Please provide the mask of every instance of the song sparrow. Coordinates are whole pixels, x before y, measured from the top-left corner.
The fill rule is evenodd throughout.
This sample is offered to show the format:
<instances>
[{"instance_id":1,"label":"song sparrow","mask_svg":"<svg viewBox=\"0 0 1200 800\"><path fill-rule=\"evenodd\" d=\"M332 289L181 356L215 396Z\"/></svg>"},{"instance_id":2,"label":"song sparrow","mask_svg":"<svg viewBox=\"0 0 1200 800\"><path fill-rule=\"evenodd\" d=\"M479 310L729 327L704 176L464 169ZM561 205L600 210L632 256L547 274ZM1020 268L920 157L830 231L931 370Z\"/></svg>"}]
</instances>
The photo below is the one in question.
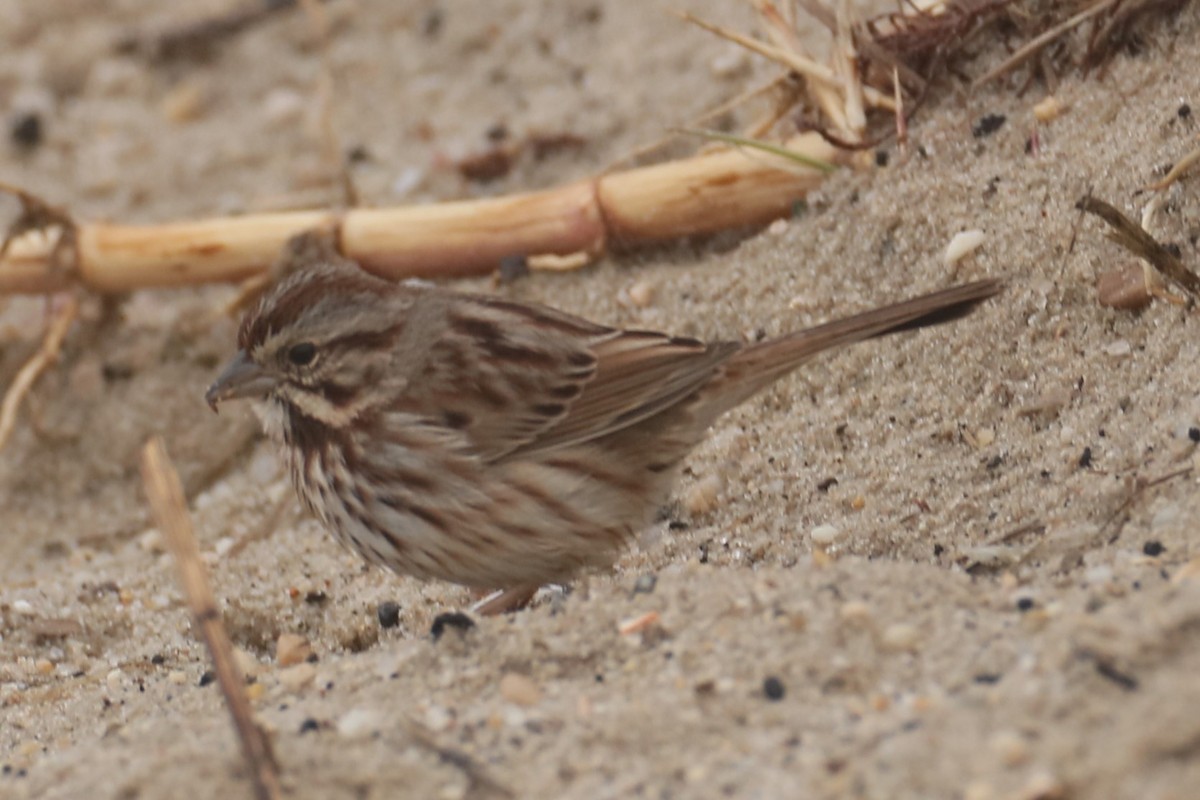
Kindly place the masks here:
<instances>
[{"instance_id":1,"label":"song sparrow","mask_svg":"<svg viewBox=\"0 0 1200 800\"><path fill-rule=\"evenodd\" d=\"M825 349L865 339L958 318L1001 288L997 280L965 284L755 344L712 342L608 327L544 307L485 296L391 283L351 266L327 264L299 270L268 292L240 324L237 354L205 395L212 408L230 398L256 398L269 434L284 444L298 496L343 544L398 573L505 591L488 610L501 610L546 583L561 582L584 569L609 566L667 498L678 466L716 418Z\"/></svg>"}]
</instances>

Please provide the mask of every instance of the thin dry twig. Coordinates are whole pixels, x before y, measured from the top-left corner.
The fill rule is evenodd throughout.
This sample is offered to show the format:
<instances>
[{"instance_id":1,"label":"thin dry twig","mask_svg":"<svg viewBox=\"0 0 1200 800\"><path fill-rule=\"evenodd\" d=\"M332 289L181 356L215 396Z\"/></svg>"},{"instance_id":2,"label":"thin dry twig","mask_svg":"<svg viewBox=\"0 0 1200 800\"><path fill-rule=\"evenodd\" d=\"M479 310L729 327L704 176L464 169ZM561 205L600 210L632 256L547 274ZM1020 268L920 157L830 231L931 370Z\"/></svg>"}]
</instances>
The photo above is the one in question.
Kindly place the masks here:
<instances>
[{"instance_id":1,"label":"thin dry twig","mask_svg":"<svg viewBox=\"0 0 1200 800\"><path fill-rule=\"evenodd\" d=\"M1108 203L1088 195L1079 201L1078 207L1084 211L1100 217L1113 229L1112 238L1120 245L1139 257L1147 260L1165 276L1193 297L1200 297L1200 277L1186 268L1180 259L1153 238L1145 229Z\"/></svg>"},{"instance_id":2,"label":"thin dry twig","mask_svg":"<svg viewBox=\"0 0 1200 800\"><path fill-rule=\"evenodd\" d=\"M14 428L18 409L40 375L58 358L62 344L69 329L78 314L78 299L69 295L66 303L60 308L51 321L39 349L21 368L13 382L5 392L3 403L0 407L0 451L4 448Z\"/></svg>"},{"instance_id":3,"label":"thin dry twig","mask_svg":"<svg viewBox=\"0 0 1200 800\"><path fill-rule=\"evenodd\" d=\"M1100 0L1061 23L1050 28L1021 47L1002 63L974 81L972 87L976 88L1011 70L1039 52L1056 39L1092 18L1109 10L1121 0Z\"/></svg>"},{"instance_id":4,"label":"thin dry twig","mask_svg":"<svg viewBox=\"0 0 1200 800\"><path fill-rule=\"evenodd\" d=\"M244 679L234 660L233 649L225 629L195 541L182 486L161 439L155 436L143 448L141 462L142 477L156 523L164 535L178 567L181 586L195 622L210 653L219 685L230 712L254 781L256 797L260 800L277 800L281 795L278 766L268 738L254 720L250 703L243 689Z\"/></svg>"}]
</instances>

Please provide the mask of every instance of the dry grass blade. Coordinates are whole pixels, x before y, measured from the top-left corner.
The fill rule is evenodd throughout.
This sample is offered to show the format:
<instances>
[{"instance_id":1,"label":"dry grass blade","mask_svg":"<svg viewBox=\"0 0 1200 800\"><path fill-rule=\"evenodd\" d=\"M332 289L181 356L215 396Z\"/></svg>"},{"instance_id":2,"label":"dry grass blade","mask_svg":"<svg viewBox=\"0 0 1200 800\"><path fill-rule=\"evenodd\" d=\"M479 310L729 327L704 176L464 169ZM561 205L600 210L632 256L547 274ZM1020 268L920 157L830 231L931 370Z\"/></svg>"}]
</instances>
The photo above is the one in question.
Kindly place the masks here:
<instances>
[{"instance_id":1,"label":"dry grass blade","mask_svg":"<svg viewBox=\"0 0 1200 800\"><path fill-rule=\"evenodd\" d=\"M1200 297L1200 277L1186 268L1178 257L1159 243L1137 223L1131 220L1110 204L1089 195L1079 201L1079 208L1101 218L1111 226L1114 240L1135 255L1148 261L1165 276L1194 297Z\"/></svg>"},{"instance_id":2,"label":"dry grass blade","mask_svg":"<svg viewBox=\"0 0 1200 800\"><path fill-rule=\"evenodd\" d=\"M788 68L809 79L820 82L836 89L841 88L841 82L829 67L786 49L765 43L706 21L690 13L677 11L676 14L682 19L772 60ZM894 111L891 97L871 87L864 87L865 98L875 106Z\"/></svg>"},{"instance_id":3,"label":"dry grass blade","mask_svg":"<svg viewBox=\"0 0 1200 800\"><path fill-rule=\"evenodd\" d=\"M1200 162L1200 147L1185 155L1179 162L1177 162L1162 180L1150 185L1144 188L1151 191L1162 191L1181 179L1193 166Z\"/></svg>"},{"instance_id":4,"label":"dry grass blade","mask_svg":"<svg viewBox=\"0 0 1200 800\"><path fill-rule=\"evenodd\" d=\"M18 409L37 379L57 358L66 335L78 312L78 302L74 297L70 297L58 311L50 323L40 348L19 371L16 377L5 393L3 403L0 407L0 451L4 448L14 428Z\"/></svg>"},{"instance_id":5,"label":"dry grass blade","mask_svg":"<svg viewBox=\"0 0 1200 800\"><path fill-rule=\"evenodd\" d=\"M260 800L277 800L281 795L278 768L269 741L261 728L255 723L249 701L243 689L244 680L234 661L232 646L223 625L194 537L182 486L161 439L155 436L143 448L141 462L142 477L156 523L164 535L178 567L181 585L189 607L212 658L217 679L230 712L255 784L256 797Z\"/></svg>"}]
</instances>

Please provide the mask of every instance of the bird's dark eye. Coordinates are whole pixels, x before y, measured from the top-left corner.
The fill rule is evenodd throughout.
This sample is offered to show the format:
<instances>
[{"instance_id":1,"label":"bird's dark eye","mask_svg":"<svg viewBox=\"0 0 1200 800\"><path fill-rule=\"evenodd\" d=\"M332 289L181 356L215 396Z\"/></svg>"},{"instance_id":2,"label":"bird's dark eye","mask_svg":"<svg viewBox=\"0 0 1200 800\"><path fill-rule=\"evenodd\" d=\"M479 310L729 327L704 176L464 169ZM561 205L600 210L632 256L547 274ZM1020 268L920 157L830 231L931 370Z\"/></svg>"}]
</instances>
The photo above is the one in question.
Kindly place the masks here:
<instances>
[{"instance_id":1,"label":"bird's dark eye","mask_svg":"<svg viewBox=\"0 0 1200 800\"><path fill-rule=\"evenodd\" d=\"M310 342L301 342L290 347L287 352L287 358L290 363L297 366L305 366L312 363L316 355L316 346Z\"/></svg>"}]
</instances>

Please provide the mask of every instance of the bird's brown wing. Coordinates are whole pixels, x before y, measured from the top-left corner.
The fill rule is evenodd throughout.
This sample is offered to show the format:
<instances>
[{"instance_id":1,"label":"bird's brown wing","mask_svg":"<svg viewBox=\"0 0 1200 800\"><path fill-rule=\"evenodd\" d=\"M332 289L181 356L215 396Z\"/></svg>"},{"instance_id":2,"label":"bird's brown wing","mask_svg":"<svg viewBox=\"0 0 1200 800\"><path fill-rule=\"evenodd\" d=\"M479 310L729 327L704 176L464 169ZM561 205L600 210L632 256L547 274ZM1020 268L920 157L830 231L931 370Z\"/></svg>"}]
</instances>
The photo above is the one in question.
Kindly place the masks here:
<instances>
[{"instance_id":1,"label":"bird's brown wing","mask_svg":"<svg viewBox=\"0 0 1200 800\"><path fill-rule=\"evenodd\" d=\"M598 361L596 372L565 415L515 452L521 454L545 451L592 440L616 432L660 413L684 401L712 379L719 366L742 347L734 342L705 343L694 339L675 337L649 332L631 331L599 343L593 349Z\"/></svg>"},{"instance_id":2,"label":"bird's brown wing","mask_svg":"<svg viewBox=\"0 0 1200 800\"><path fill-rule=\"evenodd\" d=\"M425 332L433 339L422 366L411 376L411 390L399 404L437 424L462 431L469 448L487 461L553 449L597 438L635 423L677 403L710 379L716 367L740 346L733 344L706 345L699 341L643 332L622 332L544 307L514 303L487 297L457 295L447 301L443 312L429 315L440 319L438 329Z\"/></svg>"}]
</instances>

